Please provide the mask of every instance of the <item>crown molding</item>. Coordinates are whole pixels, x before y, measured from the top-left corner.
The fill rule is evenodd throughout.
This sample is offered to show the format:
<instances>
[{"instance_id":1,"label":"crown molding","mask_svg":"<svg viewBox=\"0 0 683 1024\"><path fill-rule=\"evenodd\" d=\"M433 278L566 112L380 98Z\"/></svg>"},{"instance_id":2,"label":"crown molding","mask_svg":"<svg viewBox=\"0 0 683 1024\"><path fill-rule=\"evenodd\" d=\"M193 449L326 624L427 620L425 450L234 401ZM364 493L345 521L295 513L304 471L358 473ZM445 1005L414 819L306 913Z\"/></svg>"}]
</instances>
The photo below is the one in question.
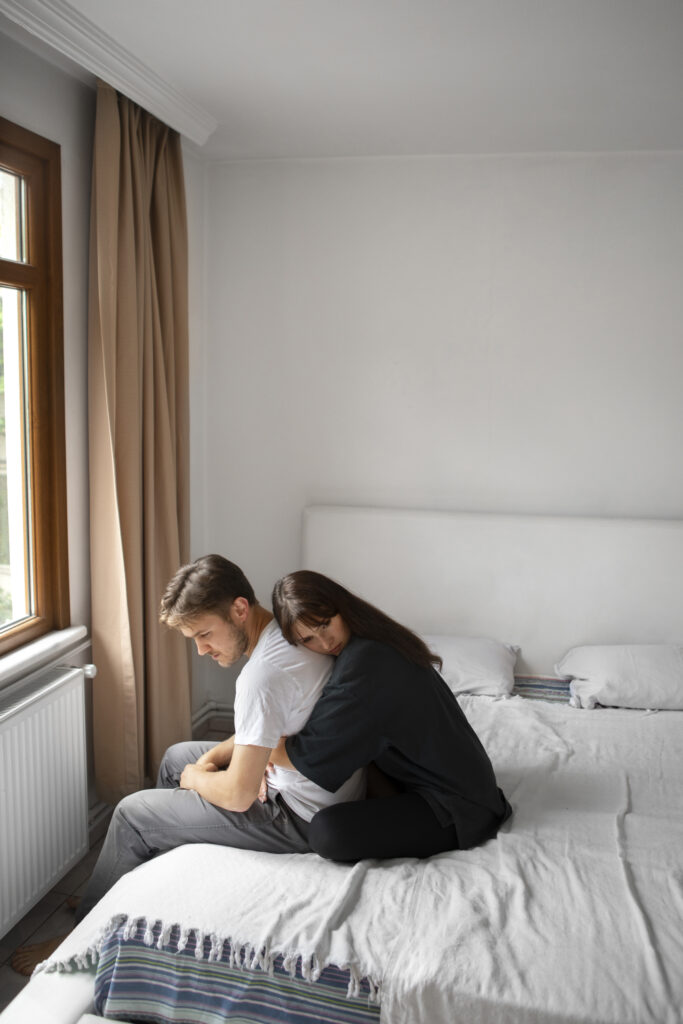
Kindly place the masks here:
<instances>
[{"instance_id":1,"label":"crown molding","mask_svg":"<svg viewBox=\"0 0 683 1024\"><path fill-rule=\"evenodd\" d=\"M75 63L108 83L199 146L203 146L217 127L217 121L207 112L176 90L107 34L73 8L66 0L0 0L0 13Z\"/></svg>"}]
</instances>

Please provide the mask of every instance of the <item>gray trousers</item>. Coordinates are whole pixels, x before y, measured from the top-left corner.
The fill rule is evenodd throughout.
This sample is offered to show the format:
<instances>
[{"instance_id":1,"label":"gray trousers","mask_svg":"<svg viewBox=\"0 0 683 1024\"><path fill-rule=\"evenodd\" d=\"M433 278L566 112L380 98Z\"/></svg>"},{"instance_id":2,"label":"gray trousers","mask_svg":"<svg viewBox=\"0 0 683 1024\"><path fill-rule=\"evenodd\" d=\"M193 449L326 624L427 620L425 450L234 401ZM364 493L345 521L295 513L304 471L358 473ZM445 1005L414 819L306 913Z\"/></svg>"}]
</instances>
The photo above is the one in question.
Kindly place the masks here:
<instances>
[{"instance_id":1,"label":"gray trousers","mask_svg":"<svg viewBox=\"0 0 683 1024\"><path fill-rule=\"evenodd\" d=\"M180 789L178 783L185 765L194 762L216 743L208 741L191 741L174 745L167 750L160 766L156 789L143 790L126 797L115 808L101 852L76 914L77 923L124 874L157 855L184 844L207 843L271 853L301 853L310 851L308 840L309 824L290 809L279 795L262 803L258 800L245 812L235 812L222 809L208 802L195 791Z\"/></svg>"}]
</instances>

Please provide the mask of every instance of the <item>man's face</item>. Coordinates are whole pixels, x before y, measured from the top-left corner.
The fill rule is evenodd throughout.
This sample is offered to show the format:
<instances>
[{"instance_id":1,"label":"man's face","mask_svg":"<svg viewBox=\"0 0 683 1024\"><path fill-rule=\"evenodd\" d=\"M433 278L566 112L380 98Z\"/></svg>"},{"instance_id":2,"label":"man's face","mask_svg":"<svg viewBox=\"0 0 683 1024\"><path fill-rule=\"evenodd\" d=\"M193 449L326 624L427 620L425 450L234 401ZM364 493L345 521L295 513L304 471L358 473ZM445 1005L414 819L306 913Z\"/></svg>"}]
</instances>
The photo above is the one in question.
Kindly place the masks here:
<instances>
[{"instance_id":1,"label":"man's face","mask_svg":"<svg viewBox=\"0 0 683 1024\"><path fill-rule=\"evenodd\" d=\"M236 662L247 651L248 641L246 630L242 625L236 624L217 613L205 613L198 616L185 626L181 627L182 634L189 639L194 639L199 655L209 654L222 667L226 667Z\"/></svg>"}]
</instances>

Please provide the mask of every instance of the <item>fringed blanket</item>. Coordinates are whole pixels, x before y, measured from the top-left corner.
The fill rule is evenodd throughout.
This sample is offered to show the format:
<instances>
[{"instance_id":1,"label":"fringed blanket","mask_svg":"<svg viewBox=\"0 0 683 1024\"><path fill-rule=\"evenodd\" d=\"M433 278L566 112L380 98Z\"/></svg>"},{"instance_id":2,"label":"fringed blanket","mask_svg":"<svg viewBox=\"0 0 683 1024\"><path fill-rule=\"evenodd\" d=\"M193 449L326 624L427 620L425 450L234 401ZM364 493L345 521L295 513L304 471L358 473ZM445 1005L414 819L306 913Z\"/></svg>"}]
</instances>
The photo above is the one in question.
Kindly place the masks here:
<instances>
[{"instance_id":1,"label":"fringed blanket","mask_svg":"<svg viewBox=\"0 0 683 1024\"><path fill-rule=\"evenodd\" d=\"M96 962L105 940L120 926L124 940L144 927L145 943L169 949L172 930L181 930L173 949L184 950L191 935L196 956L216 960L229 946L232 965L271 972L275 957L283 956L285 968L294 976L298 965L302 977L315 982L323 968L331 964L350 972L349 995L357 994L362 978L368 982L371 1001L380 1001L383 963L387 950L399 937L394 926L388 936L381 926L390 908L399 909L417 882L412 861L396 862L394 871L371 871L373 861L350 867L326 862L314 854L273 855L201 844L181 847L155 859L123 877L38 970L60 971L84 968Z\"/></svg>"}]
</instances>

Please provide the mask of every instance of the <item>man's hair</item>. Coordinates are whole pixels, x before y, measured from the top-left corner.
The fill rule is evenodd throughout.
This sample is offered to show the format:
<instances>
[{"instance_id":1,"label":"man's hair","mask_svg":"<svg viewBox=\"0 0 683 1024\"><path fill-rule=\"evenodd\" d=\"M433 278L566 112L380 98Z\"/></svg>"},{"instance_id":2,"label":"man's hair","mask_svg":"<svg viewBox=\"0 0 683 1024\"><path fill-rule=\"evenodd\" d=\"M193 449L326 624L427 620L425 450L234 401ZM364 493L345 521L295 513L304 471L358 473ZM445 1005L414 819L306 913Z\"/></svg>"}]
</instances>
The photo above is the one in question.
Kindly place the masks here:
<instances>
[{"instance_id":1,"label":"man's hair","mask_svg":"<svg viewBox=\"0 0 683 1024\"><path fill-rule=\"evenodd\" d=\"M243 597L252 605L258 604L253 588L240 568L220 555L211 554L202 557L178 570L167 586L161 601L160 612L160 621L172 628L179 628L203 614L216 613L228 619L231 606L237 597Z\"/></svg>"}]
</instances>

